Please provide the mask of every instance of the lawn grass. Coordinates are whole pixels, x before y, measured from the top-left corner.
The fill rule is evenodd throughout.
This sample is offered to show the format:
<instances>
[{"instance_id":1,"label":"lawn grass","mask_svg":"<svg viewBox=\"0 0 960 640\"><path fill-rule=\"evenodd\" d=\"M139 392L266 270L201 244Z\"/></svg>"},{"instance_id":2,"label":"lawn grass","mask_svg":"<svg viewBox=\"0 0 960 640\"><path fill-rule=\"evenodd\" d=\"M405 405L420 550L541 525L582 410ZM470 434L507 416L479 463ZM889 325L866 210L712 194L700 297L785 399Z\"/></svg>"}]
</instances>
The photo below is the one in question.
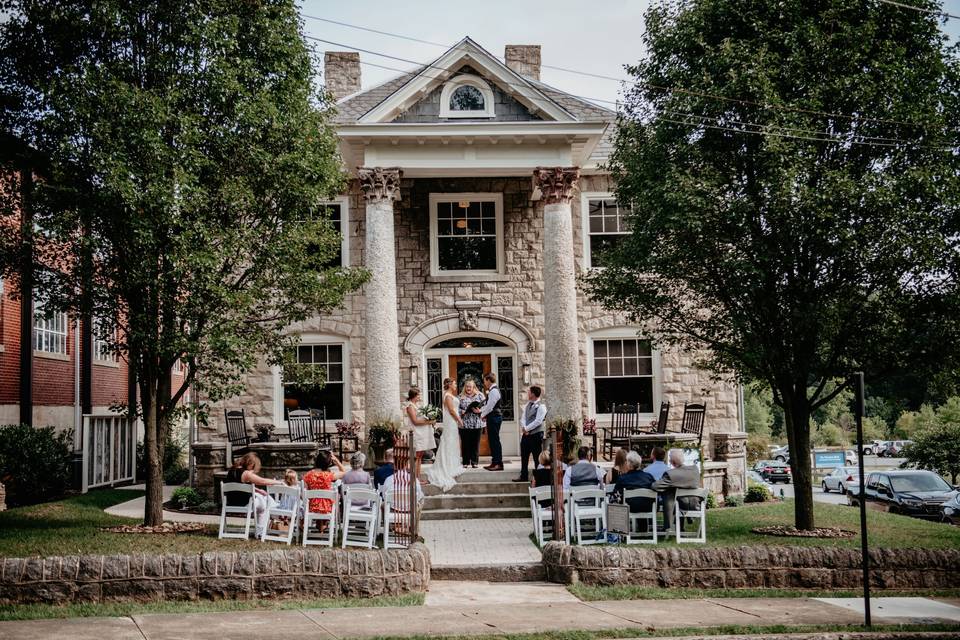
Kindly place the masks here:
<instances>
[{"instance_id":1,"label":"lawn grass","mask_svg":"<svg viewBox=\"0 0 960 640\"><path fill-rule=\"evenodd\" d=\"M421 606L424 601L424 594L403 594L405 595L364 598L313 599L299 600L232 600L189 602L175 601L167 602L51 605L46 604L12 605L0 608L0 621L86 617L111 617L174 613L178 614L235 611L309 609L323 609L357 607L384 607Z\"/></svg>"},{"instance_id":2,"label":"lawn grass","mask_svg":"<svg viewBox=\"0 0 960 640\"><path fill-rule=\"evenodd\" d=\"M621 586L592 586L580 584L567 585L568 590L579 599L585 601L632 600L700 599L709 598L856 598L862 597L862 591L842 590L759 589L710 589L645 587L625 585ZM925 597L960 598L960 589L941 589L939 590L884 590L874 594L883 597Z\"/></svg>"},{"instance_id":3,"label":"lawn grass","mask_svg":"<svg viewBox=\"0 0 960 640\"><path fill-rule=\"evenodd\" d=\"M825 539L758 535L751 532L754 527L773 525L794 525L794 502L789 500L707 510L707 546L736 546L757 544L783 546L819 546L860 548L859 523L859 510L850 506L814 503L816 527L838 527L856 532L855 536L847 538ZM868 542L871 548L960 548L960 527L877 511L867 511ZM677 546L675 537L659 539L657 546ZM530 540L536 545L536 537L531 533ZM640 545L630 545L639 548L656 548ZM685 548L700 546L684 543Z\"/></svg>"},{"instance_id":4,"label":"lawn grass","mask_svg":"<svg viewBox=\"0 0 960 640\"><path fill-rule=\"evenodd\" d=\"M208 527L204 533L190 534L150 535L111 533L101 530L102 527L135 523L139 520L109 515L103 509L144 495L142 491L105 489L67 498L59 501L11 509L0 513L0 556L13 557L85 554L146 553L189 553L213 550L264 550L264 545L256 541L218 540L215 527Z\"/></svg>"},{"instance_id":5,"label":"lawn grass","mask_svg":"<svg viewBox=\"0 0 960 640\"><path fill-rule=\"evenodd\" d=\"M497 640L601 640L613 638L648 638L693 636L697 638L709 636L762 635L766 637L773 635L795 633L826 633L861 632L868 631L865 627L857 625L755 625L747 626L728 625L716 627L648 628L631 627L607 629L594 631L552 631L532 633L496 634ZM874 625L868 630L877 633L925 633L936 632L953 634L960 631L960 624L935 624L927 625L905 624L903 625ZM370 640L489 640L491 635L462 635L430 636L423 635L401 636L385 636L376 637Z\"/></svg>"}]
</instances>

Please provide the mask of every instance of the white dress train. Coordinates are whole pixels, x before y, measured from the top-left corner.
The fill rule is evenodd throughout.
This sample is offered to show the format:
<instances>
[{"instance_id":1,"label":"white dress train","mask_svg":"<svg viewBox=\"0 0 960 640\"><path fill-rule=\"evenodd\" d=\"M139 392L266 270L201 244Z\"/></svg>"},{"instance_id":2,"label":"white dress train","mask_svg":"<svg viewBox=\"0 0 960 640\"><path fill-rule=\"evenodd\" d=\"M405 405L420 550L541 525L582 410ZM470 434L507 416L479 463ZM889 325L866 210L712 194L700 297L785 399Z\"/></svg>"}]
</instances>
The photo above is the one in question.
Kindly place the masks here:
<instances>
[{"instance_id":1,"label":"white dress train","mask_svg":"<svg viewBox=\"0 0 960 640\"><path fill-rule=\"evenodd\" d=\"M444 394L443 405L443 431L434 461L427 472L427 478L430 484L439 487L445 492L457 484L455 479L464 471L461 461L461 448L457 422L448 410L447 403L450 394Z\"/></svg>"}]
</instances>

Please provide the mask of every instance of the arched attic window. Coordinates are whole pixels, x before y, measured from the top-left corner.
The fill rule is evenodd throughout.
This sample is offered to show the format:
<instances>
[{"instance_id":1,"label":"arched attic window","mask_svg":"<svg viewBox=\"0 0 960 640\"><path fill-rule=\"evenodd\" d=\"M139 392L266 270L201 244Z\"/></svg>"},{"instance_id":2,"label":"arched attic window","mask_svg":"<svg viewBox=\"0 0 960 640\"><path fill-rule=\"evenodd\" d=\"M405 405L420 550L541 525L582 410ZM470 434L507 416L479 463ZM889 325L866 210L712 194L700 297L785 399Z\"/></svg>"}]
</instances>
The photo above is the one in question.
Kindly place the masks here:
<instances>
[{"instance_id":1,"label":"arched attic window","mask_svg":"<svg viewBox=\"0 0 960 640\"><path fill-rule=\"evenodd\" d=\"M467 74L463 74L455 77L445 83L441 92L440 103L440 118L491 118L495 116L493 92L488 83L478 76Z\"/></svg>"}]
</instances>

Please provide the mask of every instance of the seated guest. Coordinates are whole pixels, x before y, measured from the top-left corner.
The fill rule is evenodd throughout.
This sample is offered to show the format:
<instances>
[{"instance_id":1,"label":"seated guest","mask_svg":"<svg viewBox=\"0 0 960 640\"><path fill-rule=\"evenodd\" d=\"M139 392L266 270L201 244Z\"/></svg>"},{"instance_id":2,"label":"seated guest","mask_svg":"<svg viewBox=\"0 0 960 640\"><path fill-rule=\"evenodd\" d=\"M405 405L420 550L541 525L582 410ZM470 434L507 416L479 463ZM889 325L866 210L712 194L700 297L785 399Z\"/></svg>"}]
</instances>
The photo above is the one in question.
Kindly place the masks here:
<instances>
[{"instance_id":1,"label":"seated guest","mask_svg":"<svg viewBox=\"0 0 960 640\"><path fill-rule=\"evenodd\" d=\"M628 452L625 448L619 448L616 452L613 465L607 474L606 479L606 484L616 484L617 481L620 475L628 470L626 464Z\"/></svg>"},{"instance_id":2,"label":"seated guest","mask_svg":"<svg viewBox=\"0 0 960 640\"><path fill-rule=\"evenodd\" d=\"M664 448L658 446L653 448L651 455L651 464L647 465L643 470L652 476L653 476L654 480L659 480L670 467L665 462L666 456L666 452Z\"/></svg>"},{"instance_id":3,"label":"seated guest","mask_svg":"<svg viewBox=\"0 0 960 640\"><path fill-rule=\"evenodd\" d=\"M620 475L615 485L614 494L622 497L625 490L634 489L650 489L655 481L652 475L641 469L643 462L639 454L633 450L626 454L625 472ZM632 497L627 500L631 512L650 511L655 498Z\"/></svg>"},{"instance_id":4,"label":"seated guest","mask_svg":"<svg viewBox=\"0 0 960 640\"><path fill-rule=\"evenodd\" d=\"M314 468L306 473L303 477L303 484L307 490L331 490L335 482L341 479L345 473L344 467L335 454L328 449L321 449L315 459ZM332 500L324 498L311 498L309 502L309 511L315 513L329 513L332 509ZM335 470L330 469L335 466Z\"/></svg>"},{"instance_id":5,"label":"seated guest","mask_svg":"<svg viewBox=\"0 0 960 640\"><path fill-rule=\"evenodd\" d=\"M590 461L590 448L586 446L581 446L578 450L578 462L566 469L563 480L563 486L565 490L571 487L586 486L592 486L599 487L603 486L604 476L604 472L602 468Z\"/></svg>"},{"instance_id":6,"label":"seated guest","mask_svg":"<svg viewBox=\"0 0 960 640\"><path fill-rule=\"evenodd\" d=\"M381 488L381 493L386 494L392 490L394 493L394 501L391 509L396 512L409 513L410 509L409 504L409 489L410 473L405 469L401 469L396 471L385 480ZM424 497L423 491L420 482L416 482L417 501L418 505L422 504Z\"/></svg>"},{"instance_id":7,"label":"seated guest","mask_svg":"<svg viewBox=\"0 0 960 640\"><path fill-rule=\"evenodd\" d=\"M369 486L370 482L370 474L363 468L366 461L366 457L364 453L360 452L354 452L350 458L350 470L345 473L341 481L345 485L355 484Z\"/></svg>"},{"instance_id":8,"label":"seated guest","mask_svg":"<svg viewBox=\"0 0 960 640\"><path fill-rule=\"evenodd\" d=\"M538 463L531 478L531 487L549 486L552 484L551 471L551 463L552 457L549 451L542 451L538 458Z\"/></svg>"},{"instance_id":9,"label":"seated guest","mask_svg":"<svg viewBox=\"0 0 960 640\"><path fill-rule=\"evenodd\" d=\"M672 468L665 472L662 477L653 484L652 488L661 494L664 506L664 517L665 529L672 530L674 520L675 498L676 489L695 489L700 487L700 471L695 465L685 465L684 452L680 449L670 449L669 460ZM684 497L681 506L685 509L694 509L699 508L699 500L695 497Z\"/></svg>"},{"instance_id":10,"label":"seated guest","mask_svg":"<svg viewBox=\"0 0 960 640\"><path fill-rule=\"evenodd\" d=\"M374 486L379 489L389 477L394 474L394 449L386 449L384 456L384 461L374 472Z\"/></svg>"},{"instance_id":11,"label":"seated guest","mask_svg":"<svg viewBox=\"0 0 960 640\"><path fill-rule=\"evenodd\" d=\"M226 474L225 482L252 484L258 486L266 486L282 484L277 480L260 477L261 462L258 455L253 452L249 452L236 460ZM253 496L255 519L255 534L258 539L267 526L269 510L275 504L272 498L261 489L255 488ZM246 506L250 500L250 494L243 492L231 492L225 492L225 498L228 506Z\"/></svg>"}]
</instances>

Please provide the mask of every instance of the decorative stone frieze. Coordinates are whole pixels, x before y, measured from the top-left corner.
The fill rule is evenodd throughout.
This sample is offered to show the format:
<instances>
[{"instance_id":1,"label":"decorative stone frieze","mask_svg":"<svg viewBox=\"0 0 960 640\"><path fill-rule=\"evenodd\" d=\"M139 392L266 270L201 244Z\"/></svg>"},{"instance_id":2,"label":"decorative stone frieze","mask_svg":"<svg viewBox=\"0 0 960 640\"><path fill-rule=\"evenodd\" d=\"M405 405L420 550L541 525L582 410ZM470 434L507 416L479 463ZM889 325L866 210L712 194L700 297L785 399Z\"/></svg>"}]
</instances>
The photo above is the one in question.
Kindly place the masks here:
<instances>
[{"instance_id":1,"label":"decorative stone frieze","mask_svg":"<svg viewBox=\"0 0 960 640\"><path fill-rule=\"evenodd\" d=\"M400 188L400 182L403 172L398 168L394 167L390 168L376 167L369 168L359 167L357 171L361 191L367 203L400 200L401 195Z\"/></svg>"},{"instance_id":2,"label":"decorative stone frieze","mask_svg":"<svg viewBox=\"0 0 960 640\"><path fill-rule=\"evenodd\" d=\"M416 543L405 549L369 550L275 548L248 552L208 552L197 554L131 555L0 558L0 605L39 603L57 604L175 600L192 600L366 597L424 592L430 585L430 553L422 543Z\"/></svg>"},{"instance_id":3,"label":"decorative stone frieze","mask_svg":"<svg viewBox=\"0 0 960 640\"><path fill-rule=\"evenodd\" d=\"M746 456L747 433L743 432L724 433L712 433L711 438L713 445L713 460L720 461L724 461L735 458L742 458Z\"/></svg>"},{"instance_id":4,"label":"decorative stone frieze","mask_svg":"<svg viewBox=\"0 0 960 640\"><path fill-rule=\"evenodd\" d=\"M782 588L839 590L860 588L862 584L861 555L859 549L829 547L756 545L736 547L714 547L645 549L621 546L589 547L550 542L543 549L543 560L548 580L568 584L579 582L588 585L624 585L669 588ZM881 589L953 588L960 586L960 549L870 549L872 586Z\"/></svg>"},{"instance_id":5,"label":"decorative stone frieze","mask_svg":"<svg viewBox=\"0 0 960 640\"><path fill-rule=\"evenodd\" d=\"M564 203L570 205L579 183L580 171L578 167L538 167L534 172L534 186L540 189L542 195L540 200L545 204Z\"/></svg>"}]
</instances>

